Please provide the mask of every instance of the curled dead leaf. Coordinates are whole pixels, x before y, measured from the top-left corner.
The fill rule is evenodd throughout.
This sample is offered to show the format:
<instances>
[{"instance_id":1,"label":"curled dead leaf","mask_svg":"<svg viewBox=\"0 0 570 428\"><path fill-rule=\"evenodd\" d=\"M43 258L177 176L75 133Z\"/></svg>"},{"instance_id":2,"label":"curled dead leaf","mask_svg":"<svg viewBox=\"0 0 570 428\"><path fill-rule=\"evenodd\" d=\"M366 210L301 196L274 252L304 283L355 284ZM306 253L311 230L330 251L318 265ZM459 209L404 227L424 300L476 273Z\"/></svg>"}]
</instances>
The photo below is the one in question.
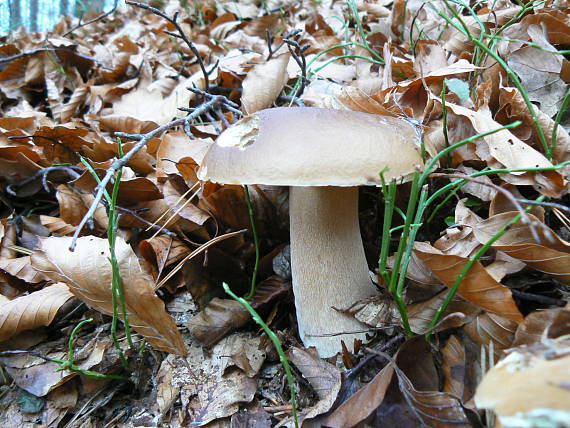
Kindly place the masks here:
<instances>
[{"instance_id":1,"label":"curled dead leaf","mask_svg":"<svg viewBox=\"0 0 570 428\"><path fill-rule=\"evenodd\" d=\"M53 320L61 306L68 300L73 297L67 285L63 283L59 283L17 298L0 305L0 342L8 339L23 331L42 326L48 326Z\"/></svg>"}]
</instances>

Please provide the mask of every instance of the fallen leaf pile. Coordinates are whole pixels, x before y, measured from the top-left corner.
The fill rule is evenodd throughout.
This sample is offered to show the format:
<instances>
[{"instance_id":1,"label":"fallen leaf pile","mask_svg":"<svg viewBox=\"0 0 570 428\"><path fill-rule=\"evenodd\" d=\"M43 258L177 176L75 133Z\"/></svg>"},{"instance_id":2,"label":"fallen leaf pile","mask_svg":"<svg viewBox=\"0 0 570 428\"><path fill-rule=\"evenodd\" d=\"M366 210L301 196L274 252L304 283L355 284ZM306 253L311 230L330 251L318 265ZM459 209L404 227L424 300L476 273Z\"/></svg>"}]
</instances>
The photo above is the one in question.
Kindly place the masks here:
<instances>
[{"instance_id":1,"label":"fallen leaf pile","mask_svg":"<svg viewBox=\"0 0 570 428\"><path fill-rule=\"evenodd\" d=\"M293 368L300 424L305 427L404 426L477 427L492 423L494 408L503 426L518 426L526 420L569 423L568 336L570 332L570 215L567 207L570 152L570 4L565 0L524 3L501 0L466 4L441 0L328 0L150 2L151 8L128 4L102 19L80 27L77 18L65 17L48 33L28 33L22 28L0 38L0 183L3 195L0 239L0 422L7 427L38 423L45 427L124 426L174 426L250 427L295 426L286 374L270 338L252 322L249 312L223 292L222 281L241 297L249 291L256 250L244 188L199 181L197 172L205 155L222 131L244 115L275 106L321 107L405 118L421 132L428 158L455 143L484 133L441 159L426 188L430 195L452 182L491 168L502 171L469 179L458 191L438 197L427 211L414 245L406 277L406 306L413 337L403 335L401 315L379 279L378 295L339 310L375 330L374 338L325 361L303 346L297 332L291 287L287 188L249 186L260 249L257 291L249 302L279 339ZM122 323L111 333L113 271L107 233L112 217L106 200L94 207L101 181L116 159L135 149L122 171L116 202L119 217L115 251L126 303L118 318L128 318L137 352L129 344ZM377 274L384 207L377 188L363 188L360 197L360 224L370 270ZM523 380L497 397L491 394L510 364L528 365L534 383ZM124 376L126 380L93 379L54 362L70 358L69 338L76 325L89 317L94 319L74 333L74 364L82 370ZM176 127L168 125L215 99L222 105ZM454 286L457 290L435 328L430 323ZM410 186L399 186L396 206L405 212ZM395 228L390 246L391 261L401 232ZM455 279L469 262L473 265L459 285ZM535 399L555 392L561 396L546 403ZM511 396L526 403L521 410L509 404ZM152 130L157 133L140 148L137 143Z\"/></svg>"}]
</instances>

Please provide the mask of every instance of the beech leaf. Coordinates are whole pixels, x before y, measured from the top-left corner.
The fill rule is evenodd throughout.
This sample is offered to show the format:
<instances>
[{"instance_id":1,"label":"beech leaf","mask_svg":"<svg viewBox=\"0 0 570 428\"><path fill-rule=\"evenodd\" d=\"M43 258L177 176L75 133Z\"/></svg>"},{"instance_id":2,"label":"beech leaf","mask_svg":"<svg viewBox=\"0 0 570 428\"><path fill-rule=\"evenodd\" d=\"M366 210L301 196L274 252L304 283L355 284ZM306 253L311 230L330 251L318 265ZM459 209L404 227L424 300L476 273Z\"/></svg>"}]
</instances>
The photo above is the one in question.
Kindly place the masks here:
<instances>
[{"instance_id":1,"label":"beech leaf","mask_svg":"<svg viewBox=\"0 0 570 428\"><path fill-rule=\"evenodd\" d=\"M107 240L91 236L78 238L75 253L68 250L72 238L64 237L52 237L41 240L41 249L34 252L32 256L32 266L55 281L65 282L74 295L93 308L108 315L113 313L111 290L112 269L109 260L109 245ZM182 355L186 354L186 348L182 338L173 320L165 310L164 304L154 293L155 284L151 277L144 271L131 247L122 238L117 237L115 250L124 289L125 300L131 327L143 336L157 349Z\"/></svg>"}]
</instances>

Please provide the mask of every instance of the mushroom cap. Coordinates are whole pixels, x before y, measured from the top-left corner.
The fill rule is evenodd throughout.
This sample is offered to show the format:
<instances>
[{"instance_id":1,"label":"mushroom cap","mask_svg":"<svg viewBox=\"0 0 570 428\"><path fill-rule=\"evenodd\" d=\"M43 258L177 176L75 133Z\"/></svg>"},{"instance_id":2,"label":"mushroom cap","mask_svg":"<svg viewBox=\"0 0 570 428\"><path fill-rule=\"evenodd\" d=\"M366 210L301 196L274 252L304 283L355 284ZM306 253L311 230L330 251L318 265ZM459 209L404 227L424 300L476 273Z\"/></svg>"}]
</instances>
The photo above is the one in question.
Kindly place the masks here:
<instances>
[{"instance_id":1,"label":"mushroom cap","mask_svg":"<svg viewBox=\"0 0 570 428\"><path fill-rule=\"evenodd\" d=\"M295 186L353 186L382 184L378 173L387 167L384 176L386 181L401 177L404 181L423 163L420 146L420 136L415 125L402 118L388 117L359 112L306 107L308 108L273 108L259 111L242 119L222 133L208 151L197 174L200 179L221 183L238 184L257 184Z\"/></svg>"},{"instance_id":2,"label":"mushroom cap","mask_svg":"<svg viewBox=\"0 0 570 428\"><path fill-rule=\"evenodd\" d=\"M570 389L566 386L570 384L570 336L564 336L553 340L549 339L544 343L539 343L514 349L509 355L488 371L479 385L474 398L478 408L493 409L506 426L521 426L520 423L507 424L508 418L518 416L522 420L529 418L533 411L539 409L570 411Z\"/></svg>"}]
</instances>

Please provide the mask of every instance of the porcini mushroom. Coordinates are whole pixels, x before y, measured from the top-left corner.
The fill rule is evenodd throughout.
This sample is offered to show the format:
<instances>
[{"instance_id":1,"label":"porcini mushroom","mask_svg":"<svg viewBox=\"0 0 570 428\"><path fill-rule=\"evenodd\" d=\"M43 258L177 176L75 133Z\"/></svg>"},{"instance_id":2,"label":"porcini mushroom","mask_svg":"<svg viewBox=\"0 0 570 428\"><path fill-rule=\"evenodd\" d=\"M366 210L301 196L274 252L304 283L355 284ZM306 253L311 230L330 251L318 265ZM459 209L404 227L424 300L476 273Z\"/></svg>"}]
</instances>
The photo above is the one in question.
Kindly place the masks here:
<instances>
[{"instance_id":1,"label":"porcini mushroom","mask_svg":"<svg viewBox=\"0 0 570 428\"><path fill-rule=\"evenodd\" d=\"M314 346L321 357L330 357L341 350L341 339L351 350L354 339L366 339L366 327L352 317L339 313L333 308L346 308L357 301L378 294L371 280L360 234L358 214L358 185L380 185L379 171L388 168L384 175L386 180L409 177L422 162L419 137L415 127L404 119L357 112L314 108L275 108L257 112L244 118L222 133L206 154L199 172L199 178L221 183L278 185L290 187L290 232L293 287L300 336L305 346Z\"/></svg>"}]
</instances>

